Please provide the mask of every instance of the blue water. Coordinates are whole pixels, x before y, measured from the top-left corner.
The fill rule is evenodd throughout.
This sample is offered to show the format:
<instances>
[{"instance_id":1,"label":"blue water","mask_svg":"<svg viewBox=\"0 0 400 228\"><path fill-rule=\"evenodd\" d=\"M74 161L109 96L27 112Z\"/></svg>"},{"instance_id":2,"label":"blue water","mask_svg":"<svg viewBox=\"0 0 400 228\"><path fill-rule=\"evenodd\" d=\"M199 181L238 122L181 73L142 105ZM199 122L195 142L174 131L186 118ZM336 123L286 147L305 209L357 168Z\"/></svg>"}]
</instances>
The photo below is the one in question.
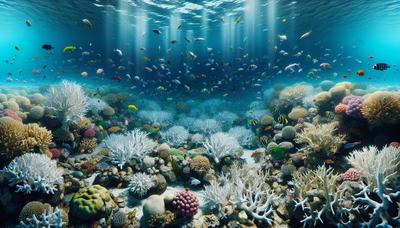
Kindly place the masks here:
<instances>
[{"instance_id":1,"label":"blue water","mask_svg":"<svg viewBox=\"0 0 400 228\"><path fill-rule=\"evenodd\" d=\"M345 80L374 85L391 85L398 82L400 43L400 0L370 1L365 0L343 1L314 0L308 1L248 0L190 1L145 0L141 1L126 0L122 1L79 1L21 0L11 1L1 0L0 5L1 29L0 33L1 85L22 83L27 85L55 83L65 79L70 79L94 86L115 84L127 88L133 87L157 97L159 86L164 87L170 96L183 94L188 97L195 97L204 89L209 90L211 96L224 94L256 96L256 93L276 83L292 84L300 81L319 82L326 79L337 81ZM386 71L379 72L372 69L373 65L379 61L393 66ZM302 71L292 73L283 69L290 63L299 63ZM69 45L77 46L77 50L71 54L63 53L63 48ZM82 19L89 19L93 26L92 30L84 26ZM44 44L51 44L55 48L48 52L40 47ZM332 68L324 70L319 67L320 63L330 63ZM105 75L100 77L94 73L99 68L105 69ZM312 35L303 39L298 38L310 30ZM281 42L277 35L287 35L287 40ZM356 70L365 70L365 76L359 77ZM318 70L311 78L308 73L312 68ZM121 49L123 56L118 56L114 49ZM33 75L31 70L40 70L41 74ZM26 25L25 20L33 21L31 27ZM80 72L88 72L88 77L83 78ZM90 52L89 56L82 56L82 52ZM153 72L146 72L145 67L151 68ZM110 80L117 75L121 80ZM287 52L287 56L281 55L282 51ZM126 70L117 70L122 65ZM156 28L161 34L153 33ZM181 84L173 83L176 78ZM205 41L195 41L198 37ZM300 51L301 57L295 57ZM253 63L257 69L251 69ZM313 64L312 59L319 60ZM91 60L97 63L88 64Z\"/></svg>"}]
</instances>

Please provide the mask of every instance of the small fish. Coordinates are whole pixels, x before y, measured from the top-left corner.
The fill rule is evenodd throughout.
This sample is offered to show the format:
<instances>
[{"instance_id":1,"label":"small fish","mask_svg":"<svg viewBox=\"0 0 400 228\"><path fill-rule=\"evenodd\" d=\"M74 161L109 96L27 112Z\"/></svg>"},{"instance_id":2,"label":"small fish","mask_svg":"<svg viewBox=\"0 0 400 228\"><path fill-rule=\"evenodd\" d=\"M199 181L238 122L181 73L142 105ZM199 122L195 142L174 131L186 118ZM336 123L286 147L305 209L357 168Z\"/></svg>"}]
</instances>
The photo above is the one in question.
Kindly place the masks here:
<instances>
[{"instance_id":1,"label":"small fish","mask_svg":"<svg viewBox=\"0 0 400 228\"><path fill-rule=\"evenodd\" d=\"M281 114L281 115L278 116L278 121L280 124L287 125L289 121L288 120L286 116Z\"/></svg>"},{"instance_id":2,"label":"small fish","mask_svg":"<svg viewBox=\"0 0 400 228\"><path fill-rule=\"evenodd\" d=\"M41 74L43 72L40 70L32 70L32 74L37 75Z\"/></svg>"},{"instance_id":3,"label":"small fish","mask_svg":"<svg viewBox=\"0 0 400 228\"><path fill-rule=\"evenodd\" d=\"M341 77L345 78L349 78L349 76L348 75L344 75Z\"/></svg>"},{"instance_id":4,"label":"small fish","mask_svg":"<svg viewBox=\"0 0 400 228\"><path fill-rule=\"evenodd\" d=\"M177 28L177 30L181 29L182 28L182 24L179 24Z\"/></svg>"},{"instance_id":5,"label":"small fish","mask_svg":"<svg viewBox=\"0 0 400 228\"><path fill-rule=\"evenodd\" d=\"M158 35L162 34L161 33L161 31L157 29L153 29L152 31L154 31L152 32Z\"/></svg>"},{"instance_id":6,"label":"small fish","mask_svg":"<svg viewBox=\"0 0 400 228\"><path fill-rule=\"evenodd\" d=\"M119 82L123 79L119 76L113 76L112 79L112 81L116 81Z\"/></svg>"},{"instance_id":7,"label":"small fish","mask_svg":"<svg viewBox=\"0 0 400 228\"><path fill-rule=\"evenodd\" d=\"M281 43L282 42L287 40L287 36L285 35L278 35L278 37Z\"/></svg>"},{"instance_id":8,"label":"small fish","mask_svg":"<svg viewBox=\"0 0 400 228\"><path fill-rule=\"evenodd\" d=\"M360 70L356 71L356 74L359 76L364 76L365 75L365 71L363 70Z\"/></svg>"},{"instance_id":9,"label":"small fish","mask_svg":"<svg viewBox=\"0 0 400 228\"><path fill-rule=\"evenodd\" d=\"M300 40L308 37L311 35L312 31L309 31L305 33L300 36Z\"/></svg>"},{"instance_id":10,"label":"small fish","mask_svg":"<svg viewBox=\"0 0 400 228\"><path fill-rule=\"evenodd\" d=\"M122 57L123 55L122 51L119 49L114 49L114 51L118 56Z\"/></svg>"},{"instance_id":11,"label":"small fish","mask_svg":"<svg viewBox=\"0 0 400 228\"><path fill-rule=\"evenodd\" d=\"M253 119L250 121L250 125L253 126L257 126L259 122L258 121L257 119Z\"/></svg>"},{"instance_id":12,"label":"small fish","mask_svg":"<svg viewBox=\"0 0 400 228\"><path fill-rule=\"evenodd\" d=\"M144 67L144 70L149 73L153 71L152 68L148 67Z\"/></svg>"},{"instance_id":13,"label":"small fish","mask_svg":"<svg viewBox=\"0 0 400 228\"><path fill-rule=\"evenodd\" d=\"M28 19L28 20L25 21L26 25L29 27L33 26L32 25L32 21Z\"/></svg>"},{"instance_id":14,"label":"small fish","mask_svg":"<svg viewBox=\"0 0 400 228\"><path fill-rule=\"evenodd\" d=\"M196 56L193 52L189 51L188 53L191 59L194 60L197 58L197 54Z\"/></svg>"},{"instance_id":15,"label":"small fish","mask_svg":"<svg viewBox=\"0 0 400 228\"><path fill-rule=\"evenodd\" d=\"M63 50L64 53L70 53L74 52L77 48L76 47L71 45L72 46L66 46Z\"/></svg>"},{"instance_id":16,"label":"small fish","mask_svg":"<svg viewBox=\"0 0 400 228\"><path fill-rule=\"evenodd\" d=\"M52 50L53 48L53 46L49 44L44 44L43 46L42 44L42 49L48 50Z\"/></svg>"},{"instance_id":17,"label":"small fish","mask_svg":"<svg viewBox=\"0 0 400 228\"><path fill-rule=\"evenodd\" d=\"M194 40L200 42L205 41L205 38L201 37L197 37L199 38L195 38Z\"/></svg>"},{"instance_id":18,"label":"small fish","mask_svg":"<svg viewBox=\"0 0 400 228\"><path fill-rule=\"evenodd\" d=\"M88 76L88 72L84 71L85 72L81 72L81 76L85 78Z\"/></svg>"},{"instance_id":19,"label":"small fish","mask_svg":"<svg viewBox=\"0 0 400 228\"><path fill-rule=\"evenodd\" d=\"M348 143L343 146L345 150L346 149L351 149L355 147L356 146L361 144L361 141L356 141L358 142Z\"/></svg>"},{"instance_id":20,"label":"small fish","mask_svg":"<svg viewBox=\"0 0 400 228\"><path fill-rule=\"evenodd\" d=\"M117 188L121 188L123 184L121 181L117 186Z\"/></svg>"},{"instance_id":21,"label":"small fish","mask_svg":"<svg viewBox=\"0 0 400 228\"><path fill-rule=\"evenodd\" d=\"M332 68L331 64L327 63L321 63L320 66L320 68L325 69L327 69Z\"/></svg>"},{"instance_id":22,"label":"small fish","mask_svg":"<svg viewBox=\"0 0 400 228\"><path fill-rule=\"evenodd\" d=\"M82 19L82 22L85 26L86 27L90 29L94 28L93 27L92 22L91 24L90 20L86 19Z\"/></svg>"},{"instance_id":23,"label":"small fish","mask_svg":"<svg viewBox=\"0 0 400 228\"><path fill-rule=\"evenodd\" d=\"M138 110L137 106L136 106L132 104L130 104L129 106L128 104L128 109L133 111L137 111Z\"/></svg>"},{"instance_id":24,"label":"small fish","mask_svg":"<svg viewBox=\"0 0 400 228\"><path fill-rule=\"evenodd\" d=\"M196 186L202 183L201 182L201 181L193 177L190 177L189 184L192 186Z\"/></svg>"},{"instance_id":25,"label":"small fish","mask_svg":"<svg viewBox=\"0 0 400 228\"><path fill-rule=\"evenodd\" d=\"M241 16L238 16L235 21L237 25L238 24L241 22Z\"/></svg>"},{"instance_id":26,"label":"small fish","mask_svg":"<svg viewBox=\"0 0 400 228\"><path fill-rule=\"evenodd\" d=\"M100 75L104 74L104 70L101 68L100 68L96 70L96 74L99 75Z\"/></svg>"},{"instance_id":27,"label":"small fish","mask_svg":"<svg viewBox=\"0 0 400 228\"><path fill-rule=\"evenodd\" d=\"M177 40L171 40L171 42L170 40L171 44L176 44L177 42Z\"/></svg>"},{"instance_id":28,"label":"small fish","mask_svg":"<svg viewBox=\"0 0 400 228\"><path fill-rule=\"evenodd\" d=\"M186 37L184 37L185 41L189 43L191 43L191 40Z\"/></svg>"},{"instance_id":29,"label":"small fish","mask_svg":"<svg viewBox=\"0 0 400 228\"><path fill-rule=\"evenodd\" d=\"M389 68L391 67L387 64L385 63L378 63L374 65L373 68L375 70L383 71L388 69Z\"/></svg>"},{"instance_id":30,"label":"small fish","mask_svg":"<svg viewBox=\"0 0 400 228\"><path fill-rule=\"evenodd\" d=\"M13 47L17 50L15 51L20 51L20 50L19 46L17 46Z\"/></svg>"}]
</instances>

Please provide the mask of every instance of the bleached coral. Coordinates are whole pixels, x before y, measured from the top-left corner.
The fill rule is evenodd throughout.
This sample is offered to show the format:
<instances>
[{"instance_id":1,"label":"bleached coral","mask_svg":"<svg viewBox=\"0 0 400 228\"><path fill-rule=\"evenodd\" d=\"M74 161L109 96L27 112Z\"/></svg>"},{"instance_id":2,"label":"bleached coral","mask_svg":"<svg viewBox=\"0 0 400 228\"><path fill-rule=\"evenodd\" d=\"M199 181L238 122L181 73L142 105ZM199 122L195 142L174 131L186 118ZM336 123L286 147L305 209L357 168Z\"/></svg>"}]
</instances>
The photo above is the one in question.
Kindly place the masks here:
<instances>
[{"instance_id":1,"label":"bleached coral","mask_svg":"<svg viewBox=\"0 0 400 228\"><path fill-rule=\"evenodd\" d=\"M195 132L199 132L204 134L207 135L215 133L221 130L221 126L220 126L219 122L214 119L196 119L192 127Z\"/></svg>"},{"instance_id":2,"label":"bleached coral","mask_svg":"<svg viewBox=\"0 0 400 228\"><path fill-rule=\"evenodd\" d=\"M400 168L400 148L396 148L391 146L388 147L386 146L380 150L375 146L368 146L370 147L365 147L360 150L356 150L351 153L346 159L361 175L361 177L365 179L367 183L375 187L376 187L376 172L378 171L382 174L382 178L386 178L390 179Z\"/></svg>"},{"instance_id":3,"label":"bleached coral","mask_svg":"<svg viewBox=\"0 0 400 228\"><path fill-rule=\"evenodd\" d=\"M219 113L214 116L214 119L219 122L224 130L226 130L230 128L233 124L236 119L238 119L238 115L232 112L226 111L224 111Z\"/></svg>"},{"instance_id":4,"label":"bleached coral","mask_svg":"<svg viewBox=\"0 0 400 228\"><path fill-rule=\"evenodd\" d=\"M203 143L205 139L204 135L197 133L195 135L194 133L191 137L191 142L195 144L201 144Z\"/></svg>"},{"instance_id":5,"label":"bleached coral","mask_svg":"<svg viewBox=\"0 0 400 228\"><path fill-rule=\"evenodd\" d=\"M138 129L135 129L130 132L126 134L113 134L108 136L104 141L105 146L109 149L109 155L113 163L118 165L121 168L128 162L133 159L136 159L140 161L157 145L155 142L147 137L148 134Z\"/></svg>"},{"instance_id":6,"label":"bleached coral","mask_svg":"<svg viewBox=\"0 0 400 228\"><path fill-rule=\"evenodd\" d=\"M137 196L142 197L146 195L150 189L154 186L153 177L150 175L143 173L135 173L132 177L128 187L129 191L133 194Z\"/></svg>"},{"instance_id":7,"label":"bleached coral","mask_svg":"<svg viewBox=\"0 0 400 228\"><path fill-rule=\"evenodd\" d=\"M228 132L228 134L236 138L240 145L243 146L251 146L254 135L254 134L251 130L246 128L242 126L236 126L238 127L231 128Z\"/></svg>"},{"instance_id":8,"label":"bleached coral","mask_svg":"<svg viewBox=\"0 0 400 228\"><path fill-rule=\"evenodd\" d=\"M312 93L313 89L313 87L309 85L303 84L296 84L296 85L289 87L284 88L280 93L279 98L281 100L290 102L293 106L297 105L301 105L302 103L303 98Z\"/></svg>"},{"instance_id":9,"label":"bleached coral","mask_svg":"<svg viewBox=\"0 0 400 228\"><path fill-rule=\"evenodd\" d=\"M188 140L189 136L189 132L184 127L180 126L174 126L165 131L160 132L160 135L162 139L170 145L176 147L178 147L184 144Z\"/></svg>"},{"instance_id":10,"label":"bleached coral","mask_svg":"<svg viewBox=\"0 0 400 228\"><path fill-rule=\"evenodd\" d=\"M211 154L214 158L215 163L219 163L220 159L226 156L230 155L234 155L236 151L240 148L240 146L237 140L232 136L228 134L222 132L218 132L213 134L205 140L204 145L204 146L207 150L207 152Z\"/></svg>"},{"instance_id":11,"label":"bleached coral","mask_svg":"<svg viewBox=\"0 0 400 228\"><path fill-rule=\"evenodd\" d=\"M270 114L271 113L267 111L269 110L264 109L261 109L257 110L250 110L245 113L245 115L247 118L260 120L263 116Z\"/></svg>"},{"instance_id":12,"label":"bleached coral","mask_svg":"<svg viewBox=\"0 0 400 228\"><path fill-rule=\"evenodd\" d=\"M72 82L66 81L62 81L61 86L57 87L53 86L49 88L47 96L47 105L55 109L58 119L65 124L69 122L74 122L79 119L83 118L88 110L88 98L80 85Z\"/></svg>"},{"instance_id":13,"label":"bleached coral","mask_svg":"<svg viewBox=\"0 0 400 228\"><path fill-rule=\"evenodd\" d=\"M19 225L16 227L21 228L42 227L51 227L60 228L64 226L65 225L63 221L63 214L61 209L57 208L54 211L51 207L50 210L43 212L38 218L34 213L31 218L27 218L27 221L21 221Z\"/></svg>"},{"instance_id":14,"label":"bleached coral","mask_svg":"<svg viewBox=\"0 0 400 228\"><path fill-rule=\"evenodd\" d=\"M88 110L89 110L93 112L98 113L102 111L109 106L106 102L101 99L97 98L89 98L88 101Z\"/></svg>"},{"instance_id":15,"label":"bleached coral","mask_svg":"<svg viewBox=\"0 0 400 228\"><path fill-rule=\"evenodd\" d=\"M41 154L28 153L20 156L11 161L9 165L5 167L2 171L6 176L9 181L9 185L17 188L16 192L21 192L27 194L34 192L43 192L47 194L54 194L57 190L57 186L63 184L63 169L57 167L57 163L55 160L51 160L47 155Z\"/></svg>"},{"instance_id":16,"label":"bleached coral","mask_svg":"<svg viewBox=\"0 0 400 228\"><path fill-rule=\"evenodd\" d=\"M345 135L336 133L337 129L338 122L333 122L328 124L316 125L310 124L304 128L301 132L297 134L295 140L297 143L305 145L304 150L309 153L318 152L323 152L328 155L331 154L335 154L339 149L345 142L346 137Z\"/></svg>"},{"instance_id":17,"label":"bleached coral","mask_svg":"<svg viewBox=\"0 0 400 228\"><path fill-rule=\"evenodd\" d=\"M310 170L303 172L296 172L293 176L293 181L295 188L296 203L294 207L300 210L304 217L301 221L305 227L312 226L316 226L319 222L325 224L328 220L330 224L338 225L343 224L341 225L349 224L349 214L358 209L348 208L344 207L342 203L345 199L343 192L347 189L337 183L340 175L334 173L333 169L320 166L315 170Z\"/></svg>"},{"instance_id":18,"label":"bleached coral","mask_svg":"<svg viewBox=\"0 0 400 228\"><path fill-rule=\"evenodd\" d=\"M144 120L149 122L151 124L157 124L165 126L166 125L170 124L173 118L172 114L170 112L164 111L155 111L143 110L138 112L138 117Z\"/></svg>"},{"instance_id":19,"label":"bleached coral","mask_svg":"<svg viewBox=\"0 0 400 228\"><path fill-rule=\"evenodd\" d=\"M234 192L234 188L233 183L228 182L226 183L222 183L219 181L215 180L211 180L209 185L206 185L201 193L201 194L203 201L203 205L202 205L205 211L213 211L217 212L221 215L223 211L222 209L224 206L229 204Z\"/></svg>"}]
</instances>

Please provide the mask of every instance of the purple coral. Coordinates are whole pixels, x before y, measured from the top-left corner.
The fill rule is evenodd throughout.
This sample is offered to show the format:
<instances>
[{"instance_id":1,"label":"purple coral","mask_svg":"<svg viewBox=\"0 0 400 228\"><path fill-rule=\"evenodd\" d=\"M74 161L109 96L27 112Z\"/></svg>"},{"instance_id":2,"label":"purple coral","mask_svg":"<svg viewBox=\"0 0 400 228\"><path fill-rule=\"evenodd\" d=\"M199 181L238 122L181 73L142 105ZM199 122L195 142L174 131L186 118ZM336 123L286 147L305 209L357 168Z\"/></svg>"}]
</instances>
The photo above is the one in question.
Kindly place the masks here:
<instances>
[{"instance_id":1,"label":"purple coral","mask_svg":"<svg viewBox=\"0 0 400 228\"><path fill-rule=\"evenodd\" d=\"M346 114L349 116L359 118L357 117L361 117L361 110L363 101L363 97L359 96L347 96L343 98L342 103L347 105Z\"/></svg>"},{"instance_id":2,"label":"purple coral","mask_svg":"<svg viewBox=\"0 0 400 228\"><path fill-rule=\"evenodd\" d=\"M190 217L194 216L197 212L199 207L199 201L195 194L187 189L184 189L186 190L177 193L172 202L173 207L177 210L178 213L186 217Z\"/></svg>"}]
</instances>

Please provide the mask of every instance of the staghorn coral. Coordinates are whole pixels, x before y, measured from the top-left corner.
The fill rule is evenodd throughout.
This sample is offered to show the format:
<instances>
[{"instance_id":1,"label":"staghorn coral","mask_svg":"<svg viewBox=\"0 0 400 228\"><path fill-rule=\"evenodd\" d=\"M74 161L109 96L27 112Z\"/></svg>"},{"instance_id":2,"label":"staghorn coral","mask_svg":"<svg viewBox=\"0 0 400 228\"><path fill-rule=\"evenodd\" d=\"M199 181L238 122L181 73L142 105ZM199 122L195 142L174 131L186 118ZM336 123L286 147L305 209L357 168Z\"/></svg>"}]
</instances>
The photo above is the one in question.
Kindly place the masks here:
<instances>
[{"instance_id":1,"label":"staghorn coral","mask_svg":"<svg viewBox=\"0 0 400 228\"><path fill-rule=\"evenodd\" d=\"M160 132L160 135L163 140L170 145L176 147L178 147L186 143L189 137L189 133L184 127L180 126L174 126L163 132Z\"/></svg>"},{"instance_id":2,"label":"staghorn coral","mask_svg":"<svg viewBox=\"0 0 400 228\"><path fill-rule=\"evenodd\" d=\"M154 188L153 176L143 173L135 173L132 177L128 187L129 191L130 192L136 196L137 196L140 198L144 197L153 186Z\"/></svg>"},{"instance_id":3,"label":"staghorn coral","mask_svg":"<svg viewBox=\"0 0 400 228\"><path fill-rule=\"evenodd\" d=\"M138 117L154 125L154 124L158 124L164 126L168 125L172 120L173 119L173 115L169 112L163 111L154 111L142 110L138 112Z\"/></svg>"},{"instance_id":4,"label":"staghorn coral","mask_svg":"<svg viewBox=\"0 0 400 228\"><path fill-rule=\"evenodd\" d=\"M62 225L66 225L63 219L65 220L63 213L63 211L57 207L56 209L50 208L49 210L45 210L43 213L38 216L34 215L30 218L26 218L28 219L24 222L22 220L19 225L16 227L21 228L42 227L53 227L60 228L64 226Z\"/></svg>"},{"instance_id":5,"label":"staghorn coral","mask_svg":"<svg viewBox=\"0 0 400 228\"><path fill-rule=\"evenodd\" d=\"M97 142L96 138L85 138L80 142L79 147L79 152L82 153L90 153L94 151L97 147Z\"/></svg>"},{"instance_id":6,"label":"staghorn coral","mask_svg":"<svg viewBox=\"0 0 400 228\"><path fill-rule=\"evenodd\" d=\"M140 162L148 152L149 153L156 145L155 142L147 137L148 134L138 129L135 129L130 132L126 134L113 134L108 136L104 141L105 146L110 150L109 154L113 163L118 165L121 168L126 163L133 159L138 159Z\"/></svg>"},{"instance_id":7,"label":"staghorn coral","mask_svg":"<svg viewBox=\"0 0 400 228\"><path fill-rule=\"evenodd\" d=\"M210 153L214 158L215 163L219 163L220 159L226 156L230 155L234 155L236 150L240 148L240 146L237 140L232 136L228 134L220 132L219 132L212 134L210 137L206 139L204 143L204 147L206 148L208 153Z\"/></svg>"},{"instance_id":8,"label":"staghorn coral","mask_svg":"<svg viewBox=\"0 0 400 228\"><path fill-rule=\"evenodd\" d=\"M48 147L52 140L52 133L45 128L40 127L36 124L29 124L25 125L9 117L4 117L0 119L0 157L3 162L9 161L15 157L24 153L29 152L33 152L37 149L40 149L47 153Z\"/></svg>"},{"instance_id":9,"label":"staghorn coral","mask_svg":"<svg viewBox=\"0 0 400 228\"><path fill-rule=\"evenodd\" d=\"M219 122L213 119L196 119L191 127L193 131L202 133L206 135L212 134L217 132L221 130L221 126Z\"/></svg>"},{"instance_id":10,"label":"staghorn coral","mask_svg":"<svg viewBox=\"0 0 400 228\"><path fill-rule=\"evenodd\" d=\"M16 192L21 192L26 194L30 194L32 192L43 192L47 194L54 194L58 190L57 187L63 183L63 169L57 167L57 162L54 160L52 160L47 156L43 154L35 154L27 153L12 160L9 165L4 168L2 172L4 172L9 182L9 186L16 186L17 189Z\"/></svg>"},{"instance_id":11,"label":"staghorn coral","mask_svg":"<svg viewBox=\"0 0 400 228\"><path fill-rule=\"evenodd\" d=\"M396 124L400 123L400 95L393 92L389 92L379 91L370 95L366 98L362 104L361 112L364 118L366 118L372 126L378 126L385 125Z\"/></svg>"},{"instance_id":12,"label":"staghorn coral","mask_svg":"<svg viewBox=\"0 0 400 228\"><path fill-rule=\"evenodd\" d=\"M62 81L61 86L57 87L50 87L47 95L47 105L55 109L57 117L64 125L70 122L74 122L79 119L83 118L88 110L88 98L80 85L72 82L66 81Z\"/></svg>"},{"instance_id":13,"label":"staghorn coral","mask_svg":"<svg viewBox=\"0 0 400 228\"><path fill-rule=\"evenodd\" d=\"M308 153L323 152L328 155L331 154L335 154L342 145L346 142L345 140L346 136L341 134L336 134L338 122L333 122L328 124L316 125L311 124L305 127L301 132L297 133L295 140L298 143L306 146L302 149Z\"/></svg>"},{"instance_id":14,"label":"staghorn coral","mask_svg":"<svg viewBox=\"0 0 400 228\"><path fill-rule=\"evenodd\" d=\"M223 208L230 203L230 200L234 192L234 188L233 183L229 182L224 182L215 180L211 180L209 185L205 186L203 191L200 194L203 200L203 204L202 206L204 211L218 212L219 217L220 216L221 218L224 214Z\"/></svg>"},{"instance_id":15,"label":"staghorn coral","mask_svg":"<svg viewBox=\"0 0 400 228\"><path fill-rule=\"evenodd\" d=\"M361 176L367 183L373 187L377 187L376 178L376 170L379 170L382 177L388 180L395 178L395 176L400 167L400 148L390 147L392 146L386 147L386 146L380 150L374 146L365 147L361 150L357 150L353 151L350 155L346 157L347 161L359 172Z\"/></svg>"},{"instance_id":16,"label":"staghorn coral","mask_svg":"<svg viewBox=\"0 0 400 228\"><path fill-rule=\"evenodd\" d=\"M305 227L311 226L315 226L320 222L324 224L327 222L340 226L341 225L348 225L350 222L350 213L355 213L358 209L348 208L344 206L343 201L347 199L344 195L344 191L346 190L345 185L338 185L339 174L334 174L331 168L327 169L325 166L320 166L315 170L310 170L303 172L296 172L293 177L295 200L295 208L299 210L304 217L301 221Z\"/></svg>"}]
</instances>

